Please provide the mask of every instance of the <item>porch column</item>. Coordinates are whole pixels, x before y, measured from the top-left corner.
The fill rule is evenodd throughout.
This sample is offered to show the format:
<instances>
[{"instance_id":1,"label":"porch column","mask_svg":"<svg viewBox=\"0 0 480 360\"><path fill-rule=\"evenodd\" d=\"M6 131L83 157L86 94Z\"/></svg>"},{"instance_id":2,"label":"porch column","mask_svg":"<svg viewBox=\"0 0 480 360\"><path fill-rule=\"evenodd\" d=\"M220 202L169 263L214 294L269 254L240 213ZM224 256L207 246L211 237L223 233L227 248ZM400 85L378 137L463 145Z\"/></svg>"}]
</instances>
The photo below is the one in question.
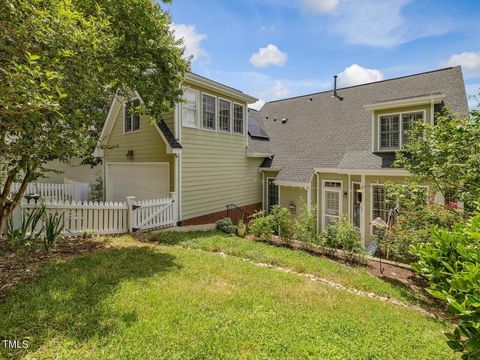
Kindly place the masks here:
<instances>
[{"instance_id":1,"label":"porch column","mask_svg":"<svg viewBox=\"0 0 480 360\"><path fill-rule=\"evenodd\" d=\"M361 175L360 189L362 190L362 199L360 211L360 230L362 238L365 242L366 236L365 215L366 191L366 186L365 175Z\"/></svg>"}]
</instances>

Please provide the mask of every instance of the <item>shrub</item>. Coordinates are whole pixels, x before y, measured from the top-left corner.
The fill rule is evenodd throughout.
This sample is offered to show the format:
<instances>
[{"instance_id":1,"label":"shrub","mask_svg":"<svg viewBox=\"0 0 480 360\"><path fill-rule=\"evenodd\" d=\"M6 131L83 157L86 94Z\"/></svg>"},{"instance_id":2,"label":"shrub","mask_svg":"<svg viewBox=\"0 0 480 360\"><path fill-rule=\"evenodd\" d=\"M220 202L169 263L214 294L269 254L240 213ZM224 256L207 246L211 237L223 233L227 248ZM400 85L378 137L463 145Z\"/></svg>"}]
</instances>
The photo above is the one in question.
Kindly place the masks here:
<instances>
[{"instance_id":1,"label":"shrub","mask_svg":"<svg viewBox=\"0 0 480 360\"><path fill-rule=\"evenodd\" d=\"M98 176L92 184L91 182L91 200L94 201L103 201L104 199L103 184L103 180L102 176Z\"/></svg>"},{"instance_id":2,"label":"shrub","mask_svg":"<svg viewBox=\"0 0 480 360\"><path fill-rule=\"evenodd\" d=\"M262 211L257 211L251 216L251 220L249 223L249 232L253 234L257 238L264 240L270 239L274 232L273 228L274 226L274 218L271 214L267 215Z\"/></svg>"},{"instance_id":3,"label":"shrub","mask_svg":"<svg viewBox=\"0 0 480 360\"><path fill-rule=\"evenodd\" d=\"M234 234L236 231L236 229L232 222L231 218L224 218L222 219L217 221L216 224L216 229L222 232L229 234Z\"/></svg>"},{"instance_id":4,"label":"shrub","mask_svg":"<svg viewBox=\"0 0 480 360\"><path fill-rule=\"evenodd\" d=\"M417 263L411 265L413 269L428 279L429 285L428 291L432 296L445 302L448 311L457 316L460 321L453 332L446 334L448 339L447 343L454 350L462 353L462 359L480 359L480 214L476 214L467 224L458 226L451 230L439 229L433 229L430 242L421 244L413 248L412 252L419 257Z\"/></svg>"},{"instance_id":5,"label":"shrub","mask_svg":"<svg viewBox=\"0 0 480 360\"><path fill-rule=\"evenodd\" d=\"M24 213L22 217L22 222L18 228L14 228L12 216L7 223L7 230L6 235L8 244L12 248L26 247L35 248L41 238L44 227L39 227L40 222L45 213L45 206L41 206Z\"/></svg>"},{"instance_id":6,"label":"shrub","mask_svg":"<svg viewBox=\"0 0 480 360\"><path fill-rule=\"evenodd\" d=\"M316 228L316 215L317 211L315 206L309 209L305 203L301 208L301 212L299 216L295 220L293 228L293 237L297 240L303 242L317 242L318 238Z\"/></svg>"},{"instance_id":7,"label":"shrub","mask_svg":"<svg viewBox=\"0 0 480 360\"><path fill-rule=\"evenodd\" d=\"M290 239L292 236L292 229L291 216L290 211L286 208L279 205L273 205L270 212L273 218L272 221L273 230L281 239L286 240Z\"/></svg>"},{"instance_id":8,"label":"shrub","mask_svg":"<svg viewBox=\"0 0 480 360\"><path fill-rule=\"evenodd\" d=\"M350 253L364 253L364 248L359 229L349 221L346 217L342 216L338 221L328 226L326 230L322 234L322 239L321 244L326 247L336 249L341 249Z\"/></svg>"},{"instance_id":9,"label":"shrub","mask_svg":"<svg viewBox=\"0 0 480 360\"><path fill-rule=\"evenodd\" d=\"M90 230L88 229L84 231L82 235L82 238L86 239L89 238L93 238L95 234L93 230Z\"/></svg>"},{"instance_id":10,"label":"shrub","mask_svg":"<svg viewBox=\"0 0 480 360\"><path fill-rule=\"evenodd\" d=\"M52 213L48 213L44 218L44 233L42 237L43 239L43 244L46 251L48 251L56 243L58 239L63 238L64 222L64 214Z\"/></svg>"}]
</instances>

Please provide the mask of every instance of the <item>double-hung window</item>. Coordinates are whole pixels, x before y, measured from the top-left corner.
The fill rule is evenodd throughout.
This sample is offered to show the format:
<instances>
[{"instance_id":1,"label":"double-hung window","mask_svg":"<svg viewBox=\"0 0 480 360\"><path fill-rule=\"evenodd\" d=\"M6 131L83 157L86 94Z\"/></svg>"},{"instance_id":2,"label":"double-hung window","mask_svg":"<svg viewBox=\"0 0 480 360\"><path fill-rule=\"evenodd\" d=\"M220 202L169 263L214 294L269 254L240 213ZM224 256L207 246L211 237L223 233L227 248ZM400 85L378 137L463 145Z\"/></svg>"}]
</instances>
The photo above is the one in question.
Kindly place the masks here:
<instances>
[{"instance_id":1,"label":"double-hung window","mask_svg":"<svg viewBox=\"0 0 480 360\"><path fill-rule=\"evenodd\" d=\"M243 105L237 104L234 103L233 110L233 131L234 133L243 134L243 130L244 124L243 126L244 120L244 109Z\"/></svg>"},{"instance_id":2,"label":"double-hung window","mask_svg":"<svg viewBox=\"0 0 480 360\"><path fill-rule=\"evenodd\" d=\"M125 102L124 113L124 132L127 133L138 131L140 130L140 115L138 107L140 106L140 99L133 99Z\"/></svg>"},{"instance_id":3,"label":"double-hung window","mask_svg":"<svg viewBox=\"0 0 480 360\"><path fill-rule=\"evenodd\" d=\"M323 181L323 199L324 197L323 206L324 211L323 220L323 227L325 230L329 226L339 221L340 217L341 208L342 190L342 183L335 181Z\"/></svg>"},{"instance_id":4,"label":"double-hung window","mask_svg":"<svg viewBox=\"0 0 480 360\"><path fill-rule=\"evenodd\" d=\"M198 125L197 121L198 117L198 92L194 90L188 89L184 89L184 101L182 104L182 125L189 127L197 127Z\"/></svg>"},{"instance_id":5,"label":"double-hung window","mask_svg":"<svg viewBox=\"0 0 480 360\"><path fill-rule=\"evenodd\" d=\"M202 100L203 112L202 116L203 124L203 128L208 129L215 130L216 126L215 127L216 117L216 98L212 96L206 94L202 94Z\"/></svg>"},{"instance_id":6,"label":"double-hung window","mask_svg":"<svg viewBox=\"0 0 480 360\"><path fill-rule=\"evenodd\" d=\"M412 112L410 113L405 113L382 115L379 118L379 140L380 150L400 150L404 144L408 144L410 140L410 133L413 128L415 122L423 120L423 112Z\"/></svg>"},{"instance_id":7,"label":"double-hung window","mask_svg":"<svg viewBox=\"0 0 480 360\"><path fill-rule=\"evenodd\" d=\"M231 118L230 101L219 99L219 130L227 132L230 132L230 120Z\"/></svg>"},{"instance_id":8,"label":"double-hung window","mask_svg":"<svg viewBox=\"0 0 480 360\"><path fill-rule=\"evenodd\" d=\"M404 144L408 144L410 141L410 133L414 126L414 125L417 121L421 121L423 117L423 113L422 112L418 112L416 113L412 113L402 114L402 145Z\"/></svg>"}]
</instances>

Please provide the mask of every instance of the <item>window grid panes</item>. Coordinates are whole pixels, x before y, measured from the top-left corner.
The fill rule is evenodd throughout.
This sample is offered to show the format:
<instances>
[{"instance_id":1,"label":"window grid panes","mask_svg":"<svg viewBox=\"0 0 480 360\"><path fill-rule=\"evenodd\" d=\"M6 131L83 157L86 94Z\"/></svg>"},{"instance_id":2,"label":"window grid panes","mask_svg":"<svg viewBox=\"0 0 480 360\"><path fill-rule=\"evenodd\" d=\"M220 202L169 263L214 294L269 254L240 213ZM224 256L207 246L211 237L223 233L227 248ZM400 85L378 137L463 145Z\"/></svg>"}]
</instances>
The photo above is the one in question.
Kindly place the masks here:
<instances>
[{"instance_id":1,"label":"window grid panes","mask_svg":"<svg viewBox=\"0 0 480 360\"><path fill-rule=\"evenodd\" d=\"M234 104L234 127L233 132L242 134L243 132L243 119L244 115L243 111L244 107L243 106L238 104Z\"/></svg>"},{"instance_id":2,"label":"window grid panes","mask_svg":"<svg viewBox=\"0 0 480 360\"><path fill-rule=\"evenodd\" d=\"M215 130L215 122L216 104L215 97L204 94L203 95L203 102L202 100L203 106L203 128Z\"/></svg>"},{"instance_id":3,"label":"window grid panes","mask_svg":"<svg viewBox=\"0 0 480 360\"><path fill-rule=\"evenodd\" d=\"M184 103L182 103L182 125L192 127L197 127L198 109L198 101L197 92L192 90L184 90Z\"/></svg>"},{"instance_id":4,"label":"window grid panes","mask_svg":"<svg viewBox=\"0 0 480 360\"><path fill-rule=\"evenodd\" d=\"M225 100L220 99L219 102L219 130L223 131L230 132L230 102Z\"/></svg>"},{"instance_id":5,"label":"window grid panes","mask_svg":"<svg viewBox=\"0 0 480 360\"><path fill-rule=\"evenodd\" d=\"M124 132L126 133L140 130L140 115L138 111L138 107L140 106L140 99L134 99L125 103L124 118Z\"/></svg>"},{"instance_id":6,"label":"window grid panes","mask_svg":"<svg viewBox=\"0 0 480 360\"><path fill-rule=\"evenodd\" d=\"M324 216L325 228L334 223L338 221L340 216L340 211L339 207L340 203L340 191L330 191L326 190L324 194L325 194L325 212Z\"/></svg>"},{"instance_id":7,"label":"window grid panes","mask_svg":"<svg viewBox=\"0 0 480 360\"><path fill-rule=\"evenodd\" d=\"M389 211L387 204L385 191L384 186L380 185L372 185L372 201L373 199L372 208L372 221L377 218L381 218L385 223L388 223L388 219ZM373 232L376 233L376 229L374 227Z\"/></svg>"},{"instance_id":8,"label":"window grid panes","mask_svg":"<svg viewBox=\"0 0 480 360\"><path fill-rule=\"evenodd\" d=\"M278 186L274 184L274 179L268 179L268 212L270 212L270 208L273 206L278 204Z\"/></svg>"},{"instance_id":9,"label":"window grid panes","mask_svg":"<svg viewBox=\"0 0 480 360\"><path fill-rule=\"evenodd\" d=\"M380 145L381 149L398 149L400 146L400 124L399 115L390 115L386 116L380 116Z\"/></svg>"},{"instance_id":10,"label":"window grid panes","mask_svg":"<svg viewBox=\"0 0 480 360\"><path fill-rule=\"evenodd\" d=\"M402 117L402 144L408 144L410 141L410 132L412 129L415 122L422 120L423 116L423 112L419 112L417 113L413 113L403 114Z\"/></svg>"}]
</instances>

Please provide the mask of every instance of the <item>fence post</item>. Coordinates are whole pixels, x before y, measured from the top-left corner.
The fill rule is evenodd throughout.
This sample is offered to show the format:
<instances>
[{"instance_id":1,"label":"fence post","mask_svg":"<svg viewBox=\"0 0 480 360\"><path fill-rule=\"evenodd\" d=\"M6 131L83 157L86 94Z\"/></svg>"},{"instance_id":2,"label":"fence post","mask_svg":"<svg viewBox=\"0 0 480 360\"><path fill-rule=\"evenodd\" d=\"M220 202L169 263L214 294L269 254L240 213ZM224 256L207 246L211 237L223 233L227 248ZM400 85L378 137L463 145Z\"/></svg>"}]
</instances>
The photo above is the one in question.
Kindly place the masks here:
<instances>
[{"instance_id":1,"label":"fence post","mask_svg":"<svg viewBox=\"0 0 480 360\"><path fill-rule=\"evenodd\" d=\"M173 221L175 226L176 226L179 220L178 217L179 206L177 192L170 192L170 196L173 201Z\"/></svg>"},{"instance_id":2,"label":"fence post","mask_svg":"<svg viewBox=\"0 0 480 360\"><path fill-rule=\"evenodd\" d=\"M133 206L136 200L136 197L134 196L130 196L126 197L128 209L128 231L129 233L133 233L133 229L135 226L134 221L133 210Z\"/></svg>"}]
</instances>

